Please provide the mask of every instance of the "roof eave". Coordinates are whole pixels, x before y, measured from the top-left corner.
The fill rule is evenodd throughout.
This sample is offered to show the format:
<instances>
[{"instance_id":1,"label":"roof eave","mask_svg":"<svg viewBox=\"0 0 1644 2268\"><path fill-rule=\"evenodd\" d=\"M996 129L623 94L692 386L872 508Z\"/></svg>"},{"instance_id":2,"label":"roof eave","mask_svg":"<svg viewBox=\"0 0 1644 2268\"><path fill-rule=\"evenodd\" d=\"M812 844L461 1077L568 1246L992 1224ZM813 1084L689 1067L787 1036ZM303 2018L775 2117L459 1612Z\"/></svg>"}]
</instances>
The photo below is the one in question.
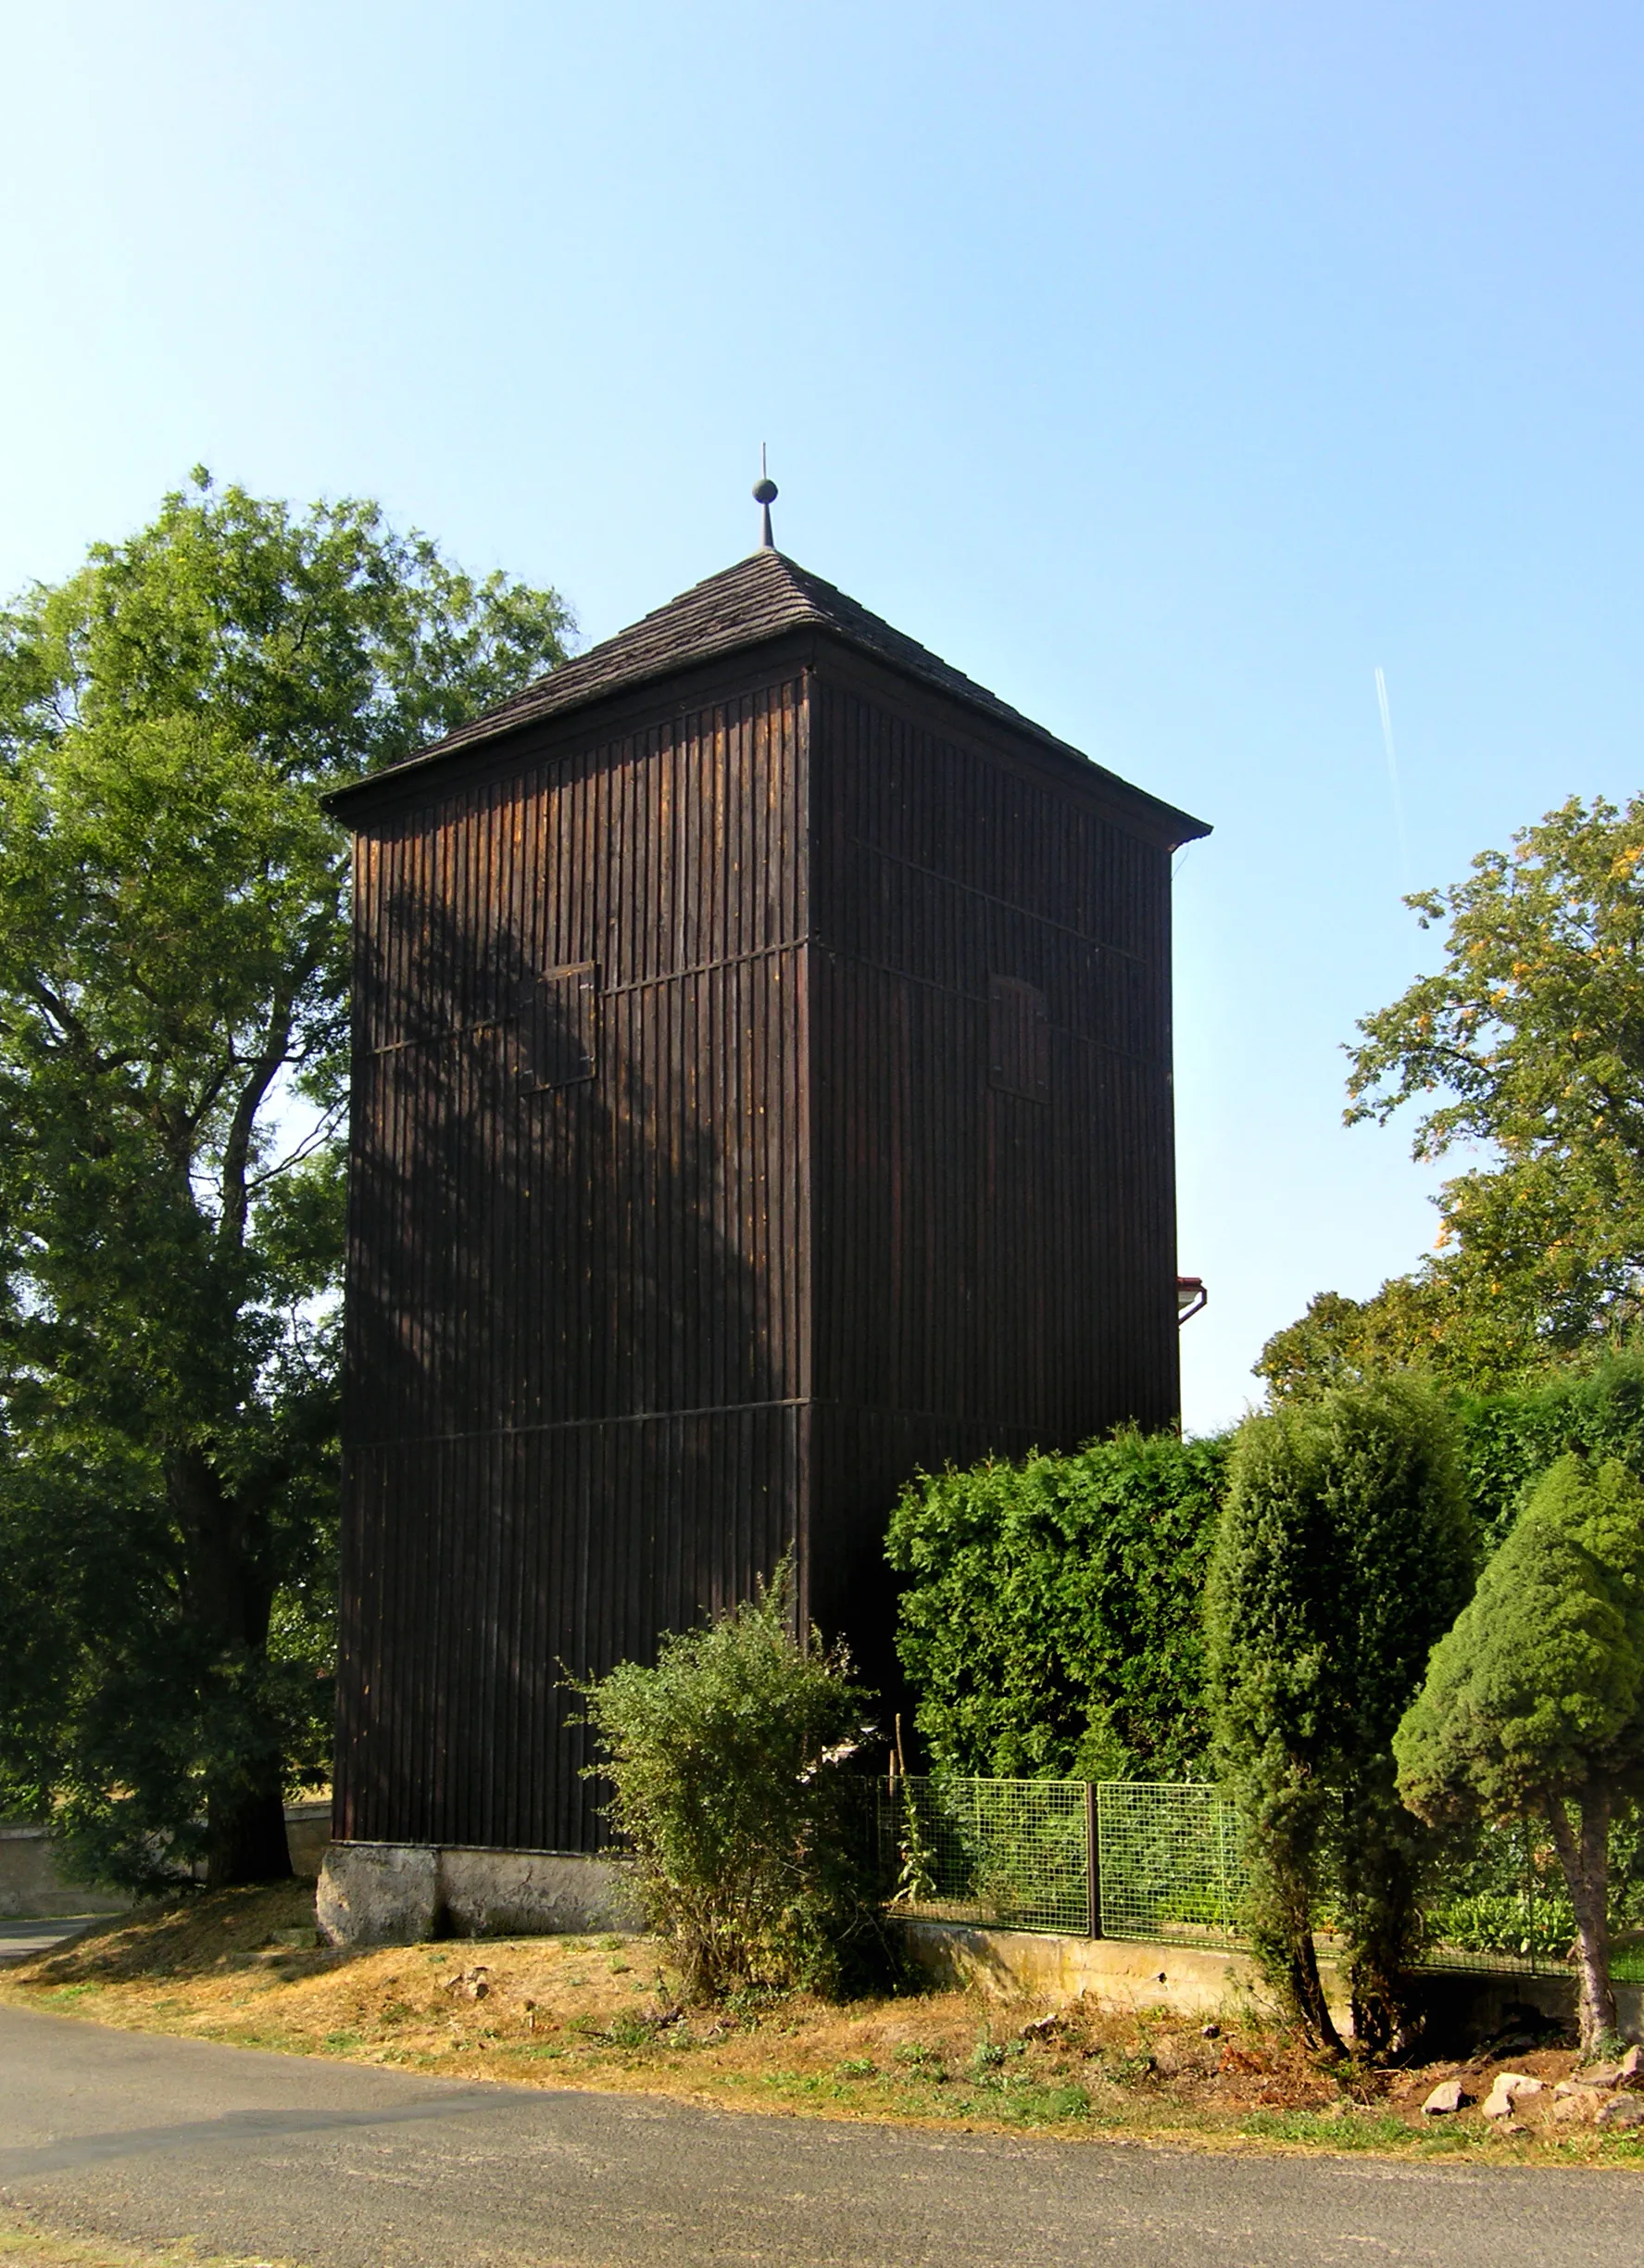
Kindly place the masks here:
<instances>
[{"instance_id":1,"label":"roof eave","mask_svg":"<svg viewBox=\"0 0 1644 2268\"><path fill-rule=\"evenodd\" d=\"M338 817L415 786L425 774L455 765L465 755L494 752L509 739L546 725L558 727L584 712L628 697L642 688L764 647L775 647L801 636L828 640L898 677L926 699L943 699L999 730L1018 733L1076 765L1127 801L1148 807L1176 845L1210 836L1211 825L1104 768L1086 753L997 699L972 698L959 686L935 686L918 671L838 624L822 619L731 640L686 664L675 660L652 667L641 667L617 686L605 686L565 706L520 716L499 715L490 730L482 718L395 764L326 793L321 807Z\"/></svg>"}]
</instances>

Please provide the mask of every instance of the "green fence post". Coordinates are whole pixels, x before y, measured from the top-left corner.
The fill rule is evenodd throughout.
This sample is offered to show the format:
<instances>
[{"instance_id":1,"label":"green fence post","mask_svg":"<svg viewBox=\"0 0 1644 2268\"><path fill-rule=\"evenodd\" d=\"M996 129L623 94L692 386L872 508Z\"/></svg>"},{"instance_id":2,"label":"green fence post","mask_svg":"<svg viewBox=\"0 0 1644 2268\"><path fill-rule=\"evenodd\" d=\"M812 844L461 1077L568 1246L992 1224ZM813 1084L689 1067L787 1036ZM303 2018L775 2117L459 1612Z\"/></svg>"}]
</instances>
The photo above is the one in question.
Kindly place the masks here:
<instances>
[{"instance_id":1,"label":"green fence post","mask_svg":"<svg viewBox=\"0 0 1644 2268\"><path fill-rule=\"evenodd\" d=\"M1103 1935L1102 1926L1098 1789L1095 1784L1086 1782L1085 1786L1086 1863L1086 1934L1093 1939Z\"/></svg>"}]
</instances>

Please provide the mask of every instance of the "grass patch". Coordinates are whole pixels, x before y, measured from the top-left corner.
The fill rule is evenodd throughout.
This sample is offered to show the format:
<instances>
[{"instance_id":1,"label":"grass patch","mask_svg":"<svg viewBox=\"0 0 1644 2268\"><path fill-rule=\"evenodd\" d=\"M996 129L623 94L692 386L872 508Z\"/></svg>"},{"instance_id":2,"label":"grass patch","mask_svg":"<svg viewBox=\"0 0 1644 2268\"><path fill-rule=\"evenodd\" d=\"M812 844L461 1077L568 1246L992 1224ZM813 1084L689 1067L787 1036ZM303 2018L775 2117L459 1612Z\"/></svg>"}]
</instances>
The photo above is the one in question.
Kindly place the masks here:
<instances>
[{"instance_id":1,"label":"grass patch","mask_svg":"<svg viewBox=\"0 0 1644 2268\"><path fill-rule=\"evenodd\" d=\"M190 2241L150 2247L135 2247L100 2236L89 2237L53 2228L33 2215L0 2209L0 2262L6 2268L284 2268L284 2264L263 2255L251 2262L242 2257L203 2253Z\"/></svg>"},{"instance_id":2,"label":"grass patch","mask_svg":"<svg viewBox=\"0 0 1644 2268\"><path fill-rule=\"evenodd\" d=\"M1250 2139L1313 2144L1336 2150L1389 2150L1408 2142L1410 2130L1404 2121L1387 2115L1277 2111L1255 2113L1244 2122L1239 2131Z\"/></svg>"}]
</instances>

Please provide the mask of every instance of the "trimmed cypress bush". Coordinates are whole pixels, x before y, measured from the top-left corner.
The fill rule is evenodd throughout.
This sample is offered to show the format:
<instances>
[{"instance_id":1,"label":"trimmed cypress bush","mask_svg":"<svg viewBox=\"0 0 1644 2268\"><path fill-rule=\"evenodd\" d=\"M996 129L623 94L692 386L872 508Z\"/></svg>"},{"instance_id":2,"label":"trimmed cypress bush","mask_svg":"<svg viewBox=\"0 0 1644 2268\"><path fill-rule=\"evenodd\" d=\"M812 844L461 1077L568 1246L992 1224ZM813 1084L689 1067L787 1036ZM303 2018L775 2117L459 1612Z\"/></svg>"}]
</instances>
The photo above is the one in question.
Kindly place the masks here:
<instances>
[{"instance_id":1,"label":"trimmed cypress bush","mask_svg":"<svg viewBox=\"0 0 1644 2268\"><path fill-rule=\"evenodd\" d=\"M1355 2037L1373 2053L1387 2048L1402 2024L1399 1979L1417 1946L1424 1832L1396 1798L1391 1736L1424 1674L1429 1650L1465 1603L1472 1586L1475 1533L1456 1468L1450 1419L1437 1396L1408 1377L1331 1391L1246 1420L1237 1436L1207 1590L1206 1624L1218 1758L1224 1778L1247 1817L1258 1889L1252 1920L1259 1954L1295 2017L1317 2044L1340 2048L1319 1979L1312 1928L1323 1903L1332 1906L1348 1938Z\"/></svg>"},{"instance_id":2,"label":"trimmed cypress bush","mask_svg":"<svg viewBox=\"0 0 1644 2268\"><path fill-rule=\"evenodd\" d=\"M1644 1784L1644 1489L1620 1462L1569 1455L1548 1472L1480 1579L1476 1593L1432 1655L1429 1674L1396 1733L1399 1789L1411 1807L1438 1823L1545 1819L1564 1872L1578 1933L1582 2047L1591 2056L1615 2033L1617 2013L1609 1959L1610 1838L1613 1813Z\"/></svg>"}]
</instances>

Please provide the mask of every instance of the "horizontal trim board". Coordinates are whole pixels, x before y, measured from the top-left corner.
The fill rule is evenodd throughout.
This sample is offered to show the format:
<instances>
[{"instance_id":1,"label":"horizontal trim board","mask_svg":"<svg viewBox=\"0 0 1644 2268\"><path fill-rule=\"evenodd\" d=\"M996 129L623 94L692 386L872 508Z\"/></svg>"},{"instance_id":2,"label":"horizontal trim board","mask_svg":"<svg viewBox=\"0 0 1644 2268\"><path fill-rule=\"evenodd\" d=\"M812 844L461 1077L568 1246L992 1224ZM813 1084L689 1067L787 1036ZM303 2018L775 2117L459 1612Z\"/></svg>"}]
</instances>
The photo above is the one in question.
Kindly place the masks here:
<instances>
[{"instance_id":1,"label":"horizontal trim board","mask_svg":"<svg viewBox=\"0 0 1644 2268\"><path fill-rule=\"evenodd\" d=\"M406 1429L387 1436L345 1440L345 1449L360 1452L395 1449L412 1443L426 1446L508 1440L646 1424L666 1424L771 1410L801 1409L811 1405L809 1395L655 1411L620 1412L586 1418L571 1418L517 1425L500 1425L454 1432L420 1433Z\"/></svg>"}]
</instances>

